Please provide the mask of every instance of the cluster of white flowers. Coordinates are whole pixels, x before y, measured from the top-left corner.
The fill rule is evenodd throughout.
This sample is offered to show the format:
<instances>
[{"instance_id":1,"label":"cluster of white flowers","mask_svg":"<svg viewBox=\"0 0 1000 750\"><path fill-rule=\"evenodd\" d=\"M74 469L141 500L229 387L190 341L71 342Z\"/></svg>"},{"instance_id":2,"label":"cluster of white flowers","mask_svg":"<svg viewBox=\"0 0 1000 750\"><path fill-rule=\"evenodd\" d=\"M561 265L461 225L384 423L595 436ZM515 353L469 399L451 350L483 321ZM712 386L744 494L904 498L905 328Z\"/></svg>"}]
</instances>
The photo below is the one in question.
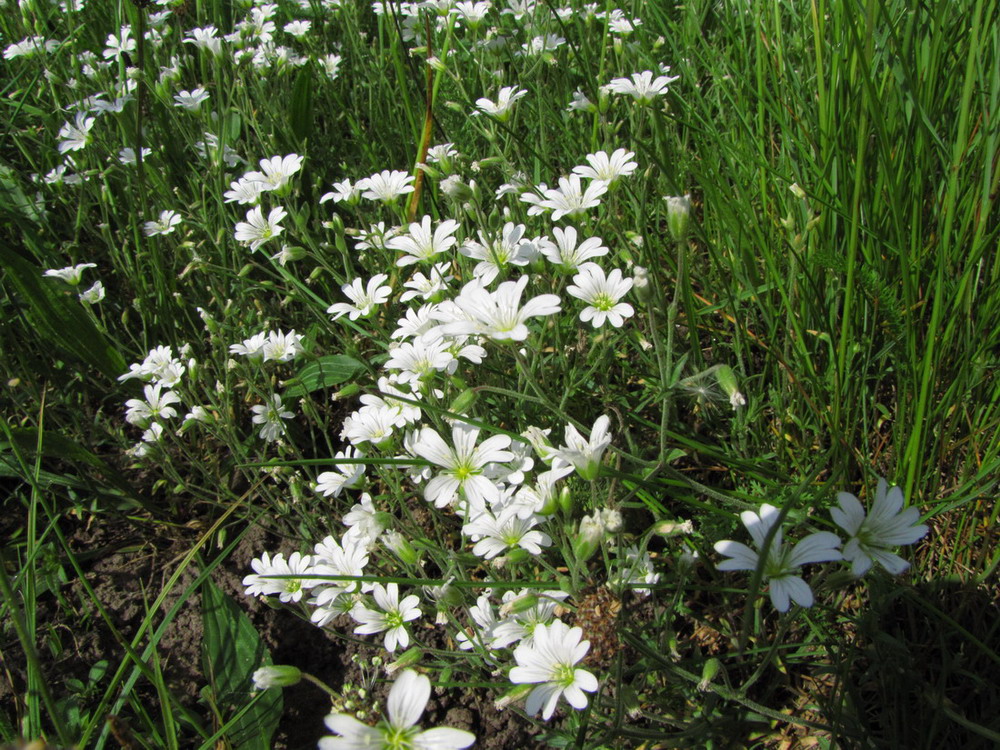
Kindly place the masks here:
<instances>
[{"instance_id":1,"label":"cluster of white flowers","mask_svg":"<svg viewBox=\"0 0 1000 750\"><path fill-rule=\"evenodd\" d=\"M178 417L178 412L174 405L180 404L182 400L176 389L181 385L183 377L196 366L196 361L189 356L190 347L184 344L179 357L175 357L171 346L158 346L150 351L141 363L131 363L129 371L117 379L122 382L135 379L143 382L143 398L134 398L126 401L125 421L143 430L141 440L129 450L134 457L145 457L166 433L166 421ZM211 421L211 414L204 406L195 405L183 417L181 431L194 423Z\"/></svg>"}]
</instances>

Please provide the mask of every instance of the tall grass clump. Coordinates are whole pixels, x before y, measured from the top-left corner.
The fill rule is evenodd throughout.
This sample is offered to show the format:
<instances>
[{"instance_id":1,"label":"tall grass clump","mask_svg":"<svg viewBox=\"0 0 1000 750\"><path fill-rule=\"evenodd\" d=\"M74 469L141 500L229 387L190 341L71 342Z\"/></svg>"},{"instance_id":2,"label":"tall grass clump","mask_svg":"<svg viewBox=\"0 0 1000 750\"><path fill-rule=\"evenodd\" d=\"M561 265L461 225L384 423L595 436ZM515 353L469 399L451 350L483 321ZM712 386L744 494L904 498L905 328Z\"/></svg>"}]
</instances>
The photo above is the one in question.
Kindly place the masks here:
<instances>
[{"instance_id":1,"label":"tall grass clump","mask_svg":"<svg viewBox=\"0 0 1000 750\"><path fill-rule=\"evenodd\" d=\"M1000 21L995 1L636 2L287 0L280 2L8 0L0 17L4 55L0 193L5 413L0 458L5 493L1 585L6 681L2 741L45 739L64 747L615 747L992 747L999 737L995 484L1000 466L996 356L1000 324L996 219ZM344 659L337 669L310 655L333 638ZM295 663L271 663L289 638L302 641ZM101 585L107 570L123 575L120 593Z\"/></svg>"}]
</instances>

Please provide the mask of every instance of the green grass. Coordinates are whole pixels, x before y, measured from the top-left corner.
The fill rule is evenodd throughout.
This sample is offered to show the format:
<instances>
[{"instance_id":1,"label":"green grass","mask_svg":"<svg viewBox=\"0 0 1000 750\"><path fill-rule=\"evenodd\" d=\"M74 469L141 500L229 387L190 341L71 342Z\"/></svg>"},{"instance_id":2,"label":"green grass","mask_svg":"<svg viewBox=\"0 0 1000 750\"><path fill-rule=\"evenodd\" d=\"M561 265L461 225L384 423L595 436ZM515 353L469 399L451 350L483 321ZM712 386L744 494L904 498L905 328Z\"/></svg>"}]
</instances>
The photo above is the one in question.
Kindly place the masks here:
<instances>
[{"instance_id":1,"label":"green grass","mask_svg":"<svg viewBox=\"0 0 1000 750\"><path fill-rule=\"evenodd\" d=\"M608 246L603 268L648 268L649 287L626 297L637 313L619 330L577 322L580 305L546 261L506 275L534 274L527 296L559 293L564 314L533 321L526 349L489 343L484 361L435 378L441 397L425 397L424 423L446 436L456 415L492 434L516 436L529 426L590 429L599 415L610 415L613 441L598 481L566 480L573 491L547 527L551 551L495 570L473 555L453 515L437 511L392 460L404 446L368 450L367 489L422 556L420 565L383 551L372 555L371 580L440 585L453 577L461 600L447 610L451 631L463 627L487 572L499 588L565 588L575 609L607 576L618 555L609 541L587 562L574 547L582 515L612 506L626 517L616 543L654 552L661 581L634 621L623 618L623 649L601 672L602 690L587 710L539 724L547 743L564 747L767 746L782 737L816 737L827 746L991 746L999 734L996 690L967 654L991 663L1000 658L997 630L982 613L996 593L996 478L1000 469L998 182L1000 35L997 3L894 0L608 3L643 23L624 39L607 33L606 21L579 12L556 19L548 0L522 19L493 10L479 30L444 20L429 45L444 67L428 67L423 18L416 40L404 39L404 22L354 1L337 10L278 8L276 36L311 62L262 69L179 42L189 28L213 24L228 34L247 8L213 0L174 3L162 44L144 43L129 56L143 71L124 111L101 115L69 171L88 178L78 186L38 180L64 160L56 149L72 103L100 91L109 101L122 93L124 59L88 77L81 70L84 49L101 56L107 35L127 23L138 29L155 9L93 0L79 13L36 1L0 14L3 47L35 34L62 42L49 53L4 60L0 138L0 344L5 392L0 458L5 517L0 586L5 662L16 664L13 708L0 713L0 739L45 737L62 745L114 747L106 715L125 716L145 747L248 746L246 715L266 725L269 697L228 699L249 666L210 643L206 663L238 662L201 696L176 695L163 672L171 657L160 642L171 618L206 592L250 525L261 525L304 553L340 525L359 492L323 499L309 487L341 448L341 422L376 385L402 305L366 320L331 322L327 306L344 300L340 285L385 272L397 297L411 269L395 267L396 250L355 248L357 234L378 222L397 227L421 216L459 220L463 242L523 222L532 238L569 223ZM856 584L832 564L811 573L817 606L778 616L754 575L719 573L714 541L747 538L736 514L770 501L803 530L834 530L827 510L841 490L869 499L879 475L900 486L931 529L901 580L875 574ZM186 552L162 572L137 632L124 633L85 576L91 561L73 538L81 527L129 528L141 536L180 540ZM143 389L116 377L161 344L194 359L178 389L185 410L201 404L214 416L208 425L171 426L147 460L126 453L142 432L124 421L124 402ZM593 151L632 150L640 167L577 220L527 215L527 203L493 194L504 183L552 186ZM394 168L411 172L427 146L445 142L461 153L453 171L472 189L458 202L442 189L444 173L429 169L414 205L318 203L333 182ZM295 152L306 159L284 193L261 202L288 210L283 234L253 254L232 236L248 207L224 201L231 182L263 158ZM89 683L60 680L51 666L64 649L57 627L85 611L83 630L105 633L118 647ZM427 640L419 666L444 686L491 685L494 698L512 686L485 658ZM258 363L229 353L229 347L262 330L296 329L306 350L291 364ZM680 78L650 106L599 94L600 85L664 63ZM280 445L260 440L249 409L281 393L294 416ZM476 101L508 85L528 90L506 122L472 114ZM219 605L211 625L237 633L240 653L259 653L237 603ZM687 238L673 240L664 196L688 193L694 205ZM92 261L80 290L42 276L43 270ZM546 32L567 40L551 55L520 56L520 44ZM172 234L146 237L141 227L167 208L184 220ZM173 107L173 94L202 85L212 96L198 113ZM349 619L338 628L352 648L382 654L377 638L354 639ZM695 533L664 539L655 525L689 518ZM284 21L309 17L314 27L298 41L280 31ZM140 145L153 149L140 166L119 164L117 152ZM724 369L730 367L748 404L731 410ZM106 300L88 307L75 295L101 278ZM600 105L587 113L565 109L578 88ZM343 58L335 81L315 61L333 51ZM301 256L284 266L269 258L285 241ZM453 252L452 272L467 282L474 264ZM512 45L481 49L493 24ZM202 159L193 147L208 133L220 144ZM247 160L227 168L226 146ZM176 54L180 71L160 79Z\"/></svg>"}]
</instances>

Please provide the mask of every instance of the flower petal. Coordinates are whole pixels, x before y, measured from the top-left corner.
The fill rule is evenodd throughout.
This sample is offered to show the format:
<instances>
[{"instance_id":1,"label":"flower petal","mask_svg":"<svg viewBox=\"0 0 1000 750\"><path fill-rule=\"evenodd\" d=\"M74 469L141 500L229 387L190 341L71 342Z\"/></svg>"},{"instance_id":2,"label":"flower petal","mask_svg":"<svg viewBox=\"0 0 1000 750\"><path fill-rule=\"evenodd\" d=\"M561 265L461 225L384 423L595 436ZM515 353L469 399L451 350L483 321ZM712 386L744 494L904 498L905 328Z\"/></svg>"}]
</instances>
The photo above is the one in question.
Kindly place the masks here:
<instances>
[{"instance_id":1,"label":"flower petal","mask_svg":"<svg viewBox=\"0 0 1000 750\"><path fill-rule=\"evenodd\" d=\"M414 750L459 750L471 746L476 740L475 735L467 731L445 727L426 730L414 736L411 741Z\"/></svg>"},{"instance_id":2,"label":"flower petal","mask_svg":"<svg viewBox=\"0 0 1000 750\"><path fill-rule=\"evenodd\" d=\"M416 724L424 710L429 699L431 691L430 680L425 676L408 669L403 672L394 684L389 694L387 702L387 710L390 724L395 728L400 729L408 728Z\"/></svg>"}]
</instances>

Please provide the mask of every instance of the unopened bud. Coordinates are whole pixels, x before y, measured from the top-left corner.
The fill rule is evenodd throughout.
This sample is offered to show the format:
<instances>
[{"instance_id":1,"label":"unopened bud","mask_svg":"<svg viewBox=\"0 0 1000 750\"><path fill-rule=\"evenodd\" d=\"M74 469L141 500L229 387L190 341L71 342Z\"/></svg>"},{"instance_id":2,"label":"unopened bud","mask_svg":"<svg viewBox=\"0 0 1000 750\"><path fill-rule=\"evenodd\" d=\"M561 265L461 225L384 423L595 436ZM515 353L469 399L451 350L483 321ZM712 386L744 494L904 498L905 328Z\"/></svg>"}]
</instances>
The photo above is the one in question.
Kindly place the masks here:
<instances>
[{"instance_id":1,"label":"unopened bud","mask_svg":"<svg viewBox=\"0 0 1000 750\"><path fill-rule=\"evenodd\" d=\"M560 491L557 499L559 509L563 511L566 515L570 515L572 512L573 505L571 492L568 486L564 486Z\"/></svg>"},{"instance_id":2,"label":"unopened bud","mask_svg":"<svg viewBox=\"0 0 1000 750\"><path fill-rule=\"evenodd\" d=\"M580 521L576 537L572 545L575 556L578 562L583 563L590 559L596 552L604 536L604 525L595 512L594 516L584 516Z\"/></svg>"},{"instance_id":3,"label":"unopened bud","mask_svg":"<svg viewBox=\"0 0 1000 750\"><path fill-rule=\"evenodd\" d=\"M466 414L476 401L478 396L477 391L468 387L463 391L454 399L449 407L449 411L456 414Z\"/></svg>"},{"instance_id":4,"label":"unopened bud","mask_svg":"<svg viewBox=\"0 0 1000 750\"><path fill-rule=\"evenodd\" d=\"M252 678L255 689L264 690L274 687L283 687L297 684L301 680L302 672L297 668L290 665L273 665L260 668L253 673Z\"/></svg>"},{"instance_id":5,"label":"unopened bud","mask_svg":"<svg viewBox=\"0 0 1000 750\"><path fill-rule=\"evenodd\" d=\"M351 398L359 393L361 389L359 385L352 383L339 390L332 395L331 400L336 401L342 401Z\"/></svg>"},{"instance_id":6,"label":"unopened bud","mask_svg":"<svg viewBox=\"0 0 1000 750\"><path fill-rule=\"evenodd\" d=\"M422 657L423 653L422 649L418 647L412 647L406 651L397 659L393 662L386 664L385 670L388 675L392 675L397 671L414 665L418 663Z\"/></svg>"},{"instance_id":7,"label":"unopened bud","mask_svg":"<svg viewBox=\"0 0 1000 750\"><path fill-rule=\"evenodd\" d=\"M525 684L521 685L517 685L495 701L494 705L498 711L506 709L510 705L527 697L535 688L535 684Z\"/></svg>"},{"instance_id":8,"label":"unopened bud","mask_svg":"<svg viewBox=\"0 0 1000 750\"><path fill-rule=\"evenodd\" d=\"M648 271L645 267L637 265L633 267L633 290L638 298L644 302L648 302L651 296L651 290L649 284L649 276Z\"/></svg>"},{"instance_id":9,"label":"unopened bud","mask_svg":"<svg viewBox=\"0 0 1000 750\"><path fill-rule=\"evenodd\" d=\"M531 609L537 605L539 600L536 594L529 593L518 597L502 605L500 609L500 615L502 618L514 614L524 612Z\"/></svg>"},{"instance_id":10,"label":"unopened bud","mask_svg":"<svg viewBox=\"0 0 1000 750\"><path fill-rule=\"evenodd\" d=\"M384 544L406 565L414 565L418 561L419 555L404 537L399 532L385 532L381 538Z\"/></svg>"},{"instance_id":11,"label":"unopened bud","mask_svg":"<svg viewBox=\"0 0 1000 750\"><path fill-rule=\"evenodd\" d=\"M672 236L675 241L679 242L684 240L687 234L691 204L690 199L690 193L683 196L667 196L663 199L667 202L668 218L668 225Z\"/></svg>"},{"instance_id":12,"label":"unopened bud","mask_svg":"<svg viewBox=\"0 0 1000 750\"><path fill-rule=\"evenodd\" d=\"M662 521L654 525L653 532L666 537L685 535L693 533L693 523L689 520L684 521Z\"/></svg>"},{"instance_id":13,"label":"unopened bud","mask_svg":"<svg viewBox=\"0 0 1000 750\"><path fill-rule=\"evenodd\" d=\"M716 371L716 377L717 381L728 397L733 408L737 409L747 404L744 395L739 391L737 381L734 371L727 365L721 365Z\"/></svg>"},{"instance_id":14,"label":"unopened bud","mask_svg":"<svg viewBox=\"0 0 1000 750\"><path fill-rule=\"evenodd\" d=\"M708 691L710 683L718 673L721 667L721 663L719 659L715 658L710 658L703 667L701 679L697 685L697 689L702 692Z\"/></svg>"}]
</instances>

